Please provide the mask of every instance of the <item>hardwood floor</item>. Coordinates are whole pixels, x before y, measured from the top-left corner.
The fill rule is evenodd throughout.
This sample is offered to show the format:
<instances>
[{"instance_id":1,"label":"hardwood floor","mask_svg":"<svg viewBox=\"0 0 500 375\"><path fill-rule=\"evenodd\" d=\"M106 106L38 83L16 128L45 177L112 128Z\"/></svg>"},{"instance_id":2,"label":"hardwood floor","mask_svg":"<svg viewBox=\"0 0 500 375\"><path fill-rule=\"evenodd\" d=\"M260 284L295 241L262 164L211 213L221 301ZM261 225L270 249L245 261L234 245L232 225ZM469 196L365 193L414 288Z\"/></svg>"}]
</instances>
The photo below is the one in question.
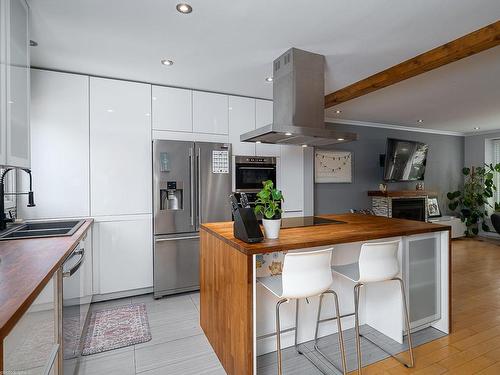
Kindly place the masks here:
<instances>
[{"instance_id":1,"label":"hardwood floor","mask_svg":"<svg viewBox=\"0 0 500 375\"><path fill-rule=\"evenodd\" d=\"M406 374L432 375L439 374L467 375L471 374L492 375L500 374L500 241L496 243L491 241L461 239L453 241L452 248L453 274L453 285L452 298L453 310L452 325L453 333L447 336L415 348L416 366L411 369L401 366L395 359L391 358L378 362L363 369L363 374L368 375L391 374L391 375ZM354 375L358 372L351 372L350 375Z\"/></svg>"}]
</instances>

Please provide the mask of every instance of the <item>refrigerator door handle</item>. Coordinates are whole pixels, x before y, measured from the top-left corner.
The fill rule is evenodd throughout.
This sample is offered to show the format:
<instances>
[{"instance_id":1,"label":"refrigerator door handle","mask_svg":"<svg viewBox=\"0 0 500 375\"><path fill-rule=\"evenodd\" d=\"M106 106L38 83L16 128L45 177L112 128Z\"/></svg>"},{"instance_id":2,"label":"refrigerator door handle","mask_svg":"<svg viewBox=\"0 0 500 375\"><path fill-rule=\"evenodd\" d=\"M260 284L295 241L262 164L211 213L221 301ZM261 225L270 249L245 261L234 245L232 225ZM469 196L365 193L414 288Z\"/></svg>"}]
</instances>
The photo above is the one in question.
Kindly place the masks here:
<instances>
[{"instance_id":1,"label":"refrigerator door handle","mask_svg":"<svg viewBox=\"0 0 500 375\"><path fill-rule=\"evenodd\" d=\"M201 237L199 235L197 236L191 236L181 237L163 238L155 239L155 242L175 241L180 240L197 239Z\"/></svg>"},{"instance_id":2,"label":"refrigerator door handle","mask_svg":"<svg viewBox=\"0 0 500 375\"><path fill-rule=\"evenodd\" d=\"M197 215L198 218L197 223L198 228L201 224L202 207L201 186L201 175L200 156L201 150L202 149L198 148L196 157L197 159L197 191L198 195L197 210L198 210Z\"/></svg>"},{"instance_id":3,"label":"refrigerator door handle","mask_svg":"<svg viewBox=\"0 0 500 375\"><path fill-rule=\"evenodd\" d=\"M189 152L189 163L190 167L189 171L190 179L190 222L191 226L194 226L194 215L195 217L194 208L194 185L195 187L194 180L194 170L193 161L194 163L193 157L194 149L190 147Z\"/></svg>"}]
</instances>

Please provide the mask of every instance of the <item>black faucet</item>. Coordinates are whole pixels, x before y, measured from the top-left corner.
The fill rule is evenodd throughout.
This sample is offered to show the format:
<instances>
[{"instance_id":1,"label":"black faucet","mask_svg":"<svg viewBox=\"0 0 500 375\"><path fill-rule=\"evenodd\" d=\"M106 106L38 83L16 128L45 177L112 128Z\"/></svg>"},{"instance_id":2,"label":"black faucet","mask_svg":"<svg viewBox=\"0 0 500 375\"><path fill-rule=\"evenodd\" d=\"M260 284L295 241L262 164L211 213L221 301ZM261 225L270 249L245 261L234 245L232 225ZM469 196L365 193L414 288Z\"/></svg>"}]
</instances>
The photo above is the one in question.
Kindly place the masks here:
<instances>
[{"instance_id":1,"label":"black faucet","mask_svg":"<svg viewBox=\"0 0 500 375\"><path fill-rule=\"evenodd\" d=\"M4 199L4 195L19 195L28 194L28 202L27 207L35 207L34 199L34 195L32 189L32 177L30 169L25 168L21 169L26 172L29 176L29 192L25 193L20 193L16 192L6 193L4 191L4 180L5 176L9 171L15 168L8 168L3 171L0 177L0 230L5 230L8 222L12 222L13 218L7 219L5 214Z\"/></svg>"}]
</instances>

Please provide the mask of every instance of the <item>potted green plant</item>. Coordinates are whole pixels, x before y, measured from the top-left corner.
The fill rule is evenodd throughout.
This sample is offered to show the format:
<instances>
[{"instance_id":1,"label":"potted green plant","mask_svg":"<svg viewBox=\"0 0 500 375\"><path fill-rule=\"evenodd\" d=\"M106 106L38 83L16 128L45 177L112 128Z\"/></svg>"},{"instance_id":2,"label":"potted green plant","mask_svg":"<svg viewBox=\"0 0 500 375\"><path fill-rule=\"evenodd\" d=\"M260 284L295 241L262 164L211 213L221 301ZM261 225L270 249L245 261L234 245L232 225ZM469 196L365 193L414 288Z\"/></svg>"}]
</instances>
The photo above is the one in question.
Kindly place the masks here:
<instances>
[{"instance_id":1,"label":"potted green plant","mask_svg":"<svg viewBox=\"0 0 500 375\"><path fill-rule=\"evenodd\" d=\"M261 214L266 238L275 239L279 237L279 232L281 224L281 211L280 204L284 199L281 191L274 188L274 184L271 180L263 181L263 188L257 195L256 205L253 211L257 214Z\"/></svg>"},{"instance_id":2,"label":"potted green plant","mask_svg":"<svg viewBox=\"0 0 500 375\"><path fill-rule=\"evenodd\" d=\"M489 231L490 229L486 220L488 217L488 207L493 208L498 212L499 206L495 201L495 208L489 203L489 199L493 197L496 187L494 183L494 172L500 172L500 164L494 165L490 164L483 167L479 167L463 168L462 172L464 176L464 184L462 190L458 190L454 192L450 192L446 195L450 201L449 205L449 209L453 211L458 210L461 220L466 224L466 236L471 237L478 234L480 228L484 231Z\"/></svg>"}]
</instances>

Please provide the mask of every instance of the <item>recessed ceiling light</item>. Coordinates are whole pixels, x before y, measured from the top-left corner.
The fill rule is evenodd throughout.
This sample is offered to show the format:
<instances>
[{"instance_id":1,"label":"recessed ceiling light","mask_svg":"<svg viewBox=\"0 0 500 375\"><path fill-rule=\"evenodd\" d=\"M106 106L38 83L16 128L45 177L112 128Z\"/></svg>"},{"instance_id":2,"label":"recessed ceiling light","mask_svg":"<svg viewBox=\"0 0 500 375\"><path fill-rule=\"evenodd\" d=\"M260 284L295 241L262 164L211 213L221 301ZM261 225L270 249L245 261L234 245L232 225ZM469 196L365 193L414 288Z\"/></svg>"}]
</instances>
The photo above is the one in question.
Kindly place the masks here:
<instances>
[{"instance_id":1,"label":"recessed ceiling light","mask_svg":"<svg viewBox=\"0 0 500 375\"><path fill-rule=\"evenodd\" d=\"M192 8L189 4L185 3L180 3L176 5L176 8L180 13L187 14L191 13L193 9Z\"/></svg>"},{"instance_id":2,"label":"recessed ceiling light","mask_svg":"<svg viewBox=\"0 0 500 375\"><path fill-rule=\"evenodd\" d=\"M308 147L307 144L303 144L302 147L304 148Z\"/></svg>"},{"instance_id":3,"label":"recessed ceiling light","mask_svg":"<svg viewBox=\"0 0 500 375\"><path fill-rule=\"evenodd\" d=\"M287 136L291 136L293 134L290 132L285 132L286 137Z\"/></svg>"},{"instance_id":4,"label":"recessed ceiling light","mask_svg":"<svg viewBox=\"0 0 500 375\"><path fill-rule=\"evenodd\" d=\"M337 114L339 114L343 111L339 110L335 110L336 115Z\"/></svg>"},{"instance_id":5,"label":"recessed ceiling light","mask_svg":"<svg viewBox=\"0 0 500 375\"><path fill-rule=\"evenodd\" d=\"M148 117L150 116L150 113L145 113L145 116Z\"/></svg>"},{"instance_id":6,"label":"recessed ceiling light","mask_svg":"<svg viewBox=\"0 0 500 375\"><path fill-rule=\"evenodd\" d=\"M267 82L273 82L273 77L266 77L265 80Z\"/></svg>"},{"instance_id":7,"label":"recessed ceiling light","mask_svg":"<svg viewBox=\"0 0 500 375\"><path fill-rule=\"evenodd\" d=\"M39 45L38 44L36 41L32 40L30 40L30 45L31 47L35 47Z\"/></svg>"},{"instance_id":8,"label":"recessed ceiling light","mask_svg":"<svg viewBox=\"0 0 500 375\"><path fill-rule=\"evenodd\" d=\"M157 98L153 96L152 99L153 100L157 100Z\"/></svg>"},{"instance_id":9,"label":"recessed ceiling light","mask_svg":"<svg viewBox=\"0 0 500 375\"><path fill-rule=\"evenodd\" d=\"M167 59L162 59L161 61L161 65L162 64L166 66L170 66L174 64L175 63L171 60Z\"/></svg>"},{"instance_id":10,"label":"recessed ceiling light","mask_svg":"<svg viewBox=\"0 0 500 375\"><path fill-rule=\"evenodd\" d=\"M418 119L417 122L418 123L423 123L423 120L422 119Z\"/></svg>"},{"instance_id":11,"label":"recessed ceiling light","mask_svg":"<svg viewBox=\"0 0 500 375\"><path fill-rule=\"evenodd\" d=\"M261 141L257 141L254 143L258 144L261 144Z\"/></svg>"},{"instance_id":12,"label":"recessed ceiling light","mask_svg":"<svg viewBox=\"0 0 500 375\"><path fill-rule=\"evenodd\" d=\"M346 139L343 138L339 138L336 140L340 141L344 141Z\"/></svg>"},{"instance_id":13,"label":"recessed ceiling light","mask_svg":"<svg viewBox=\"0 0 500 375\"><path fill-rule=\"evenodd\" d=\"M114 110L112 109L107 109L107 112L110 113L114 112Z\"/></svg>"},{"instance_id":14,"label":"recessed ceiling light","mask_svg":"<svg viewBox=\"0 0 500 375\"><path fill-rule=\"evenodd\" d=\"M479 128L481 127L475 127L472 129L477 130L481 129Z\"/></svg>"}]
</instances>

